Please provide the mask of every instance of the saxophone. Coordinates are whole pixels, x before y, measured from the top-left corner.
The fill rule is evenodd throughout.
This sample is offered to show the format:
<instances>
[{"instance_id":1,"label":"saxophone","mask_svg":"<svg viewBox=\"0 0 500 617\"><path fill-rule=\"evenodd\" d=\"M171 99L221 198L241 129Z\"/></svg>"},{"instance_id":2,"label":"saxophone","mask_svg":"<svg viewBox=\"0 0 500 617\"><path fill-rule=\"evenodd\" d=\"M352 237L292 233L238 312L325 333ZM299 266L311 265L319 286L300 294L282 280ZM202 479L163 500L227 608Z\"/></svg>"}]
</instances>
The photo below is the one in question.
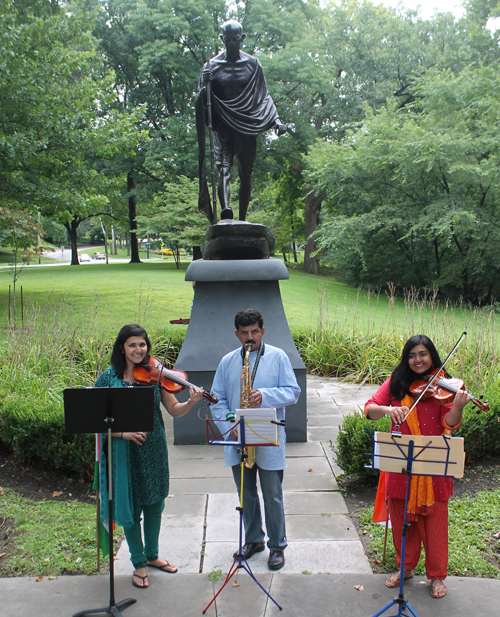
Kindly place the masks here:
<instances>
[{"instance_id":1,"label":"saxophone","mask_svg":"<svg viewBox=\"0 0 500 617\"><path fill-rule=\"evenodd\" d=\"M249 397L250 397L252 388L250 370L250 360L249 356L251 347L251 343L245 345L245 355L241 372L240 391L240 407L243 409L250 409ZM248 468L252 468L255 464L255 446L249 446L244 448L246 453L245 466Z\"/></svg>"}]
</instances>

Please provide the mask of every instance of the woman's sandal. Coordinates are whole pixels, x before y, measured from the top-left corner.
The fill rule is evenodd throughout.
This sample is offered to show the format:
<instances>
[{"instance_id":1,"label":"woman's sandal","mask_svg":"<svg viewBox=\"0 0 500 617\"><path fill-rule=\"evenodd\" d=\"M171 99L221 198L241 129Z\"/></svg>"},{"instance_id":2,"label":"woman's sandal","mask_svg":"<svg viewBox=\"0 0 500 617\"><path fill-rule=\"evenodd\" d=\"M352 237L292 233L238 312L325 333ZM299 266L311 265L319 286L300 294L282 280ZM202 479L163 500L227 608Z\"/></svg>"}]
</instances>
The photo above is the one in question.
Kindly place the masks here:
<instances>
[{"instance_id":1,"label":"woman's sandal","mask_svg":"<svg viewBox=\"0 0 500 617\"><path fill-rule=\"evenodd\" d=\"M385 585L390 588L394 588L400 586L400 570L388 576L386 580ZM404 580L411 578L415 575L413 570L404 570Z\"/></svg>"},{"instance_id":2,"label":"woman's sandal","mask_svg":"<svg viewBox=\"0 0 500 617\"><path fill-rule=\"evenodd\" d=\"M177 573L178 569L172 564L167 560L165 560L166 563L162 565L154 565L150 563L147 563L148 567L152 567L161 570L162 572L169 573Z\"/></svg>"},{"instance_id":3,"label":"woman's sandal","mask_svg":"<svg viewBox=\"0 0 500 617\"><path fill-rule=\"evenodd\" d=\"M148 583L148 575L142 576L135 573L133 575L132 584L136 587L142 589L147 589L149 586L149 582L146 586L146 580ZM143 584L139 584L135 582L135 578L141 579Z\"/></svg>"},{"instance_id":4,"label":"woman's sandal","mask_svg":"<svg viewBox=\"0 0 500 617\"><path fill-rule=\"evenodd\" d=\"M447 589L442 580L436 578L431 580L431 587L430 594L432 598L438 599L444 597L447 593Z\"/></svg>"}]
</instances>

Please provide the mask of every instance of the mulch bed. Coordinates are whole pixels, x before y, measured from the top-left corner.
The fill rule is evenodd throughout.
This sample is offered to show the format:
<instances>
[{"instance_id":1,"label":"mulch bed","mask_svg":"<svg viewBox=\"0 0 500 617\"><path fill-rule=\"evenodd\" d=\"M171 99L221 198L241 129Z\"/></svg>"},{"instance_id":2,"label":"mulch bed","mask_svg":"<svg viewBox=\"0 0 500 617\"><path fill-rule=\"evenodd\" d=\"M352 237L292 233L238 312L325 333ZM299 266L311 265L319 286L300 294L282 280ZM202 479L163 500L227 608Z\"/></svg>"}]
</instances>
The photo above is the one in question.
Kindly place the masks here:
<instances>
[{"instance_id":1,"label":"mulch bed","mask_svg":"<svg viewBox=\"0 0 500 617\"><path fill-rule=\"evenodd\" d=\"M0 453L0 488L10 488L26 498L34 500L44 500L49 499L59 501L76 500L87 503L95 503L95 493L92 489L91 483L78 477L69 477L55 470L48 470L36 465L24 465L18 462L13 455Z\"/></svg>"}]
</instances>

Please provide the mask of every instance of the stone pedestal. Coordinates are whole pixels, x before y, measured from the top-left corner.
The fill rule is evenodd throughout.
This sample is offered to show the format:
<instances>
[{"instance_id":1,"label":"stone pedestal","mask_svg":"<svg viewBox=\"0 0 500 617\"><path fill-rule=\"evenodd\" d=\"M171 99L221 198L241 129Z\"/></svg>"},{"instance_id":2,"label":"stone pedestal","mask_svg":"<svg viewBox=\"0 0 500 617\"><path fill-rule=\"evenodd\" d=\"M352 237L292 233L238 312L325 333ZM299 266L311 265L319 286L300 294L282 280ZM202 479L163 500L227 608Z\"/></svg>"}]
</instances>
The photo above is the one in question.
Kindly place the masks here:
<instances>
[{"instance_id":1,"label":"stone pedestal","mask_svg":"<svg viewBox=\"0 0 500 617\"><path fill-rule=\"evenodd\" d=\"M280 294L279 281L290 278L283 261L272 259L250 259L246 260L224 260L218 261L198 260L191 263L186 272L185 280L196 281L194 300L190 321L184 342L175 366L188 374L189 381L210 390L217 367L222 356L241 345L235 335L234 318L238 311L245 308L255 308L263 314L265 330L264 342L281 348L289 357L302 393L297 404L287 408L286 421L287 440L291 442L307 442L306 391L306 368L297 351L288 326ZM203 398L186 416L174 420L174 444L198 444L207 442L205 418L211 418L209 402ZM186 390L178 396L180 401L186 400L188 394Z\"/></svg>"},{"instance_id":2,"label":"stone pedestal","mask_svg":"<svg viewBox=\"0 0 500 617\"><path fill-rule=\"evenodd\" d=\"M206 233L207 241L203 248L203 259L208 260L237 260L268 259L273 251L275 243L275 237L273 233L267 226L230 219L225 219L209 227Z\"/></svg>"}]
</instances>

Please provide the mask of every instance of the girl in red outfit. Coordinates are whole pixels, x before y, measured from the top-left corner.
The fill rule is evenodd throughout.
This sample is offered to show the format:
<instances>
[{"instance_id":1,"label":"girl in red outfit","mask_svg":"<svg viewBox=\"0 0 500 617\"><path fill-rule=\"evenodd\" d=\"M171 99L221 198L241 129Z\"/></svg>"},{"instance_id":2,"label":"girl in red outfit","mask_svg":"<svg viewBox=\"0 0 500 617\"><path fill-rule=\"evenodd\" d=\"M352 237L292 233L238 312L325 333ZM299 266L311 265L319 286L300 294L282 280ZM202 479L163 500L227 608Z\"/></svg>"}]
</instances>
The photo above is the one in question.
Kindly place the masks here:
<instances>
[{"instance_id":1,"label":"girl in red outfit","mask_svg":"<svg viewBox=\"0 0 500 617\"><path fill-rule=\"evenodd\" d=\"M432 397L422 399L403 423L404 416L414 400L410 392L410 385L434 368L439 368L442 364L437 351L431 340L426 335L415 335L408 340L403 349L400 363L365 406L365 416L373 421L390 414L392 422L391 431L396 424L402 423L400 429L403 434L432 435L450 434L461 425L463 409L469 399L468 393L461 390L456 394L453 403L442 405ZM404 579L411 578L420 557L421 545L424 544L426 575L431 581L431 596L435 598L445 597L447 590L443 582L447 575L448 551L448 500L452 493L453 485L451 478L439 477L412 476L410 486L407 521L412 525L407 531L404 570ZM401 549L407 479L404 474L385 473L385 492L389 505L389 512L398 567L400 568ZM400 570L386 578L387 587L398 587L400 580Z\"/></svg>"}]
</instances>

